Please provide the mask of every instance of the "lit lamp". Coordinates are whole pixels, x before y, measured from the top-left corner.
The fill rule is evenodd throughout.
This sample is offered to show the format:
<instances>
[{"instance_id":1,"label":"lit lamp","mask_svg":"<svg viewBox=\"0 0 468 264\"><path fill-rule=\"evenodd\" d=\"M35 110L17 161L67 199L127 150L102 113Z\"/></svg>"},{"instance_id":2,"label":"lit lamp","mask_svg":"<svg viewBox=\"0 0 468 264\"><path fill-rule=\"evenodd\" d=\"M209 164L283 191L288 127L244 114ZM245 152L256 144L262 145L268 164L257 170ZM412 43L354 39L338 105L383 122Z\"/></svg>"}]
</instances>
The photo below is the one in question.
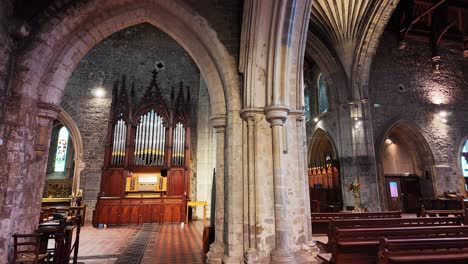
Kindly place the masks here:
<instances>
[{"instance_id":1,"label":"lit lamp","mask_svg":"<svg viewBox=\"0 0 468 264\"><path fill-rule=\"evenodd\" d=\"M105 96L106 92L102 85L100 85L98 86L94 89L91 91L94 96L98 98L101 98Z\"/></svg>"},{"instance_id":2,"label":"lit lamp","mask_svg":"<svg viewBox=\"0 0 468 264\"><path fill-rule=\"evenodd\" d=\"M440 119L441 122L446 123L447 123L447 118L449 114L447 111L443 110L442 110L438 112L437 115Z\"/></svg>"}]
</instances>

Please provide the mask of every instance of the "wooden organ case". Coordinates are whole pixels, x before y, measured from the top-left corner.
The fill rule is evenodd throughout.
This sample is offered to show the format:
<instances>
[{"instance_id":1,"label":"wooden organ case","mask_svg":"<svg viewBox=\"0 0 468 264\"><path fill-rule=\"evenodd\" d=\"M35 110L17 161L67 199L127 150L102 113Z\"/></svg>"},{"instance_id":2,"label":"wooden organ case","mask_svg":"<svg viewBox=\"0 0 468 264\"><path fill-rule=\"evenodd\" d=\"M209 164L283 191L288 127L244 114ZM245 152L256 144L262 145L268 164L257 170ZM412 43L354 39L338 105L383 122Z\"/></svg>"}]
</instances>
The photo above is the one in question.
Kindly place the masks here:
<instances>
[{"instance_id":1,"label":"wooden organ case","mask_svg":"<svg viewBox=\"0 0 468 264\"><path fill-rule=\"evenodd\" d=\"M141 99L137 102L133 83L129 97L127 92L125 76L122 77L122 82L114 85L103 169L101 183L101 187L96 206L94 224L120 225L149 223L180 222L184 221L187 196L189 192L190 166L190 92L188 88L185 96L183 83L180 82L178 94L174 97L174 88L172 88L169 106L165 102L158 85L157 72L153 70L152 79Z\"/></svg>"}]
</instances>

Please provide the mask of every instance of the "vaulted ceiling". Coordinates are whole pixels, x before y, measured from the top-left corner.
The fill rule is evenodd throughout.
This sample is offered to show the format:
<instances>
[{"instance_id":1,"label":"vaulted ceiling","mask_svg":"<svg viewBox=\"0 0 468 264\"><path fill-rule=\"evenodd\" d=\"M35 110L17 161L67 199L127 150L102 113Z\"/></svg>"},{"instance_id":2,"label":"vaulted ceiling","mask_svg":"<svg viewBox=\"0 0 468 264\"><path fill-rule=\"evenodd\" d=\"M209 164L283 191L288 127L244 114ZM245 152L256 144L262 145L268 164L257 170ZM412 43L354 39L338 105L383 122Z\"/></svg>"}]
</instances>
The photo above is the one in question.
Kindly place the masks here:
<instances>
[{"instance_id":1,"label":"vaulted ceiling","mask_svg":"<svg viewBox=\"0 0 468 264\"><path fill-rule=\"evenodd\" d=\"M312 6L312 11L310 20L309 31L317 37L329 51L332 55L337 57L341 63L346 74L350 79L353 75L353 71L362 66L360 55L369 51L372 53L375 48L375 43L379 38L385 26L389 16L398 2L397 0L383 0L379 1L371 0L315 0Z\"/></svg>"}]
</instances>

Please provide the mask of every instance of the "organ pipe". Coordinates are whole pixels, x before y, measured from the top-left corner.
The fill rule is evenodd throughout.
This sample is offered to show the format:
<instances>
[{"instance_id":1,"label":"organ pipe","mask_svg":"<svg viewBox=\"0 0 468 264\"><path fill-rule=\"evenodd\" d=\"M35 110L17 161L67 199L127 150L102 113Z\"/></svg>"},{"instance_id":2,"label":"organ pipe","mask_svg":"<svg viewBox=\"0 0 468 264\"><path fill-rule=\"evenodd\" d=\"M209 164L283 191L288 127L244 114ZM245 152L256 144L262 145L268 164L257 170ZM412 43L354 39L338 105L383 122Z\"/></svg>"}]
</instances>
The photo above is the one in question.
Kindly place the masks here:
<instances>
[{"instance_id":1,"label":"organ pipe","mask_svg":"<svg viewBox=\"0 0 468 264\"><path fill-rule=\"evenodd\" d=\"M122 165L125 157L125 151L126 129L126 125L124 120L120 119L121 120L118 120L114 128L113 141L112 143L111 162L114 165Z\"/></svg>"},{"instance_id":2,"label":"organ pipe","mask_svg":"<svg viewBox=\"0 0 468 264\"><path fill-rule=\"evenodd\" d=\"M184 154L185 148L185 129L182 123L178 122L176 126L174 131L173 144L173 150L172 161L174 165L178 165L179 166L184 164L184 160L185 152Z\"/></svg>"},{"instance_id":3,"label":"organ pipe","mask_svg":"<svg viewBox=\"0 0 468 264\"><path fill-rule=\"evenodd\" d=\"M163 124L163 119L153 110L140 117L140 123L136 129L134 159L134 165L149 166L159 166L164 164L165 148L165 128Z\"/></svg>"},{"instance_id":4,"label":"organ pipe","mask_svg":"<svg viewBox=\"0 0 468 264\"><path fill-rule=\"evenodd\" d=\"M163 164L164 163L165 145L165 134L166 130L162 123L161 124L162 131L161 135L161 139L160 150L159 164Z\"/></svg>"},{"instance_id":5,"label":"organ pipe","mask_svg":"<svg viewBox=\"0 0 468 264\"><path fill-rule=\"evenodd\" d=\"M146 165L147 159L148 148L149 136L148 127L149 129L149 115L147 115L144 117L145 123L144 121L144 126L143 130L145 135L144 140L143 157L142 159L143 165Z\"/></svg>"},{"instance_id":6,"label":"organ pipe","mask_svg":"<svg viewBox=\"0 0 468 264\"><path fill-rule=\"evenodd\" d=\"M149 131L149 139L148 152L148 156L147 160L146 165L151 165L152 162L152 158L154 150L153 148L155 129L154 122L155 120L153 111L150 112Z\"/></svg>"},{"instance_id":7,"label":"organ pipe","mask_svg":"<svg viewBox=\"0 0 468 264\"><path fill-rule=\"evenodd\" d=\"M140 138L140 134L141 126L137 126L136 133L135 145L134 158L134 162L137 166L138 165L139 149Z\"/></svg>"}]
</instances>

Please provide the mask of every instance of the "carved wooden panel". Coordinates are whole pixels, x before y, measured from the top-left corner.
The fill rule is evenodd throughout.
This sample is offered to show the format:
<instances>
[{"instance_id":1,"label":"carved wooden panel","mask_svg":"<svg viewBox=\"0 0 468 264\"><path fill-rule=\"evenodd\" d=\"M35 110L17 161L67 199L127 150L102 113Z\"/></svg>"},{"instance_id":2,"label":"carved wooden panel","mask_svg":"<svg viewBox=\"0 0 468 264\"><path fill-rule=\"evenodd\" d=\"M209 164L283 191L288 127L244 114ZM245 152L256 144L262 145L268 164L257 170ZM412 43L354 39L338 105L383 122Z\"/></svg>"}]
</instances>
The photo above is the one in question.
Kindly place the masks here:
<instances>
[{"instance_id":1,"label":"carved wooden panel","mask_svg":"<svg viewBox=\"0 0 468 264\"><path fill-rule=\"evenodd\" d=\"M168 195L184 195L185 179L185 170L182 168L178 169L180 168L175 169L173 167L170 171L169 175L168 184Z\"/></svg>"},{"instance_id":2,"label":"carved wooden panel","mask_svg":"<svg viewBox=\"0 0 468 264\"><path fill-rule=\"evenodd\" d=\"M106 196L113 197L120 197L122 192L123 186L122 184L123 180L123 170L119 169L114 169L116 170L110 170L108 176L109 174L108 180L104 183L108 186L105 186L105 190L107 190Z\"/></svg>"},{"instance_id":3,"label":"carved wooden panel","mask_svg":"<svg viewBox=\"0 0 468 264\"><path fill-rule=\"evenodd\" d=\"M149 223L174 222L183 222L185 219L185 199L181 195L180 197L157 199L152 198L140 199L115 199L103 198L99 200L96 210L97 214L96 224L123 225Z\"/></svg>"}]
</instances>

